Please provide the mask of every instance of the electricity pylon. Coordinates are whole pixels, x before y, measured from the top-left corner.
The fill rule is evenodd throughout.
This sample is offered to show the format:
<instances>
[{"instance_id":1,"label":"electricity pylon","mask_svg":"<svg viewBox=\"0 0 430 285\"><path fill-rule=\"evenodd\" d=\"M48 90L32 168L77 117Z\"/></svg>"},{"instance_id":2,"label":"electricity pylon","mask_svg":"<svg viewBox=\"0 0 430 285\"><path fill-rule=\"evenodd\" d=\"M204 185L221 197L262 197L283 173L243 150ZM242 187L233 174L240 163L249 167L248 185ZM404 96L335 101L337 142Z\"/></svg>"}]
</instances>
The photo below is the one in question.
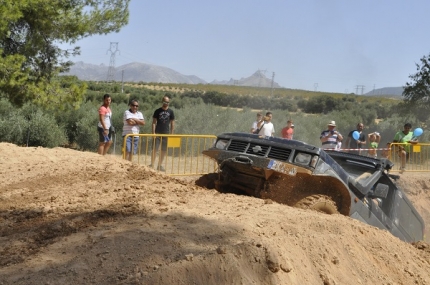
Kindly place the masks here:
<instances>
[{"instance_id":1,"label":"electricity pylon","mask_svg":"<svg viewBox=\"0 0 430 285\"><path fill-rule=\"evenodd\" d=\"M110 49L106 52L108 53L110 52L111 54L109 67L108 71L107 80L109 82L114 81L115 73L115 58L116 52L119 52L118 47L118 42L110 42Z\"/></svg>"}]
</instances>

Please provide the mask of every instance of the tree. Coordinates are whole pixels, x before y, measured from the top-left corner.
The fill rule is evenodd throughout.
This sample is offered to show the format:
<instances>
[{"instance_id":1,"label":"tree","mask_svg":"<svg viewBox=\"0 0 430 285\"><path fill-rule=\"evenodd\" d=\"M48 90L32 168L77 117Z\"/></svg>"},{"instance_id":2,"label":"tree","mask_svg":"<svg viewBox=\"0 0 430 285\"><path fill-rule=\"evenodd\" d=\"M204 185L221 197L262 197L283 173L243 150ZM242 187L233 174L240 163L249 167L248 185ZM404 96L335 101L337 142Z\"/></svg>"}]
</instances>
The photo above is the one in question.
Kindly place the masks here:
<instances>
[{"instance_id":1,"label":"tree","mask_svg":"<svg viewBox=\"0 0 430 285\"><path fill-rule=\"evenodd\" d=\"M97 34L106 34L112 32L117 32L128 23L128 5L130 0L0 0L0 96L8 98L13 104L19 106L28 101L43 105L57 108L62 107L69 103L76 107L82 100L86 85L76 80L72 83L68 77L65 89L62 79L57 76L62 72L66 72L73 63L66 59L81 52L78 46L70 50L62 50L57 46L62 43L74 44L80 39Z\"/></svg>"},{"instance_id":2,"label":"tree","mask_svg":"<svg viewBox=\"0 0 430 285\"><path fill-rule=\"evenodd\" d=\"M414 74L409 76L411 82L406 83L402 96L404 97L403 102L403 106L401 106L401 110L407 111L411 112L412 110L418 117L419 115L421 121L424 121L428 116L430 109L430 53L428 56L424 56L420 59L422 65L416 64L417 72Z\"/></svg>"}]
</instances>

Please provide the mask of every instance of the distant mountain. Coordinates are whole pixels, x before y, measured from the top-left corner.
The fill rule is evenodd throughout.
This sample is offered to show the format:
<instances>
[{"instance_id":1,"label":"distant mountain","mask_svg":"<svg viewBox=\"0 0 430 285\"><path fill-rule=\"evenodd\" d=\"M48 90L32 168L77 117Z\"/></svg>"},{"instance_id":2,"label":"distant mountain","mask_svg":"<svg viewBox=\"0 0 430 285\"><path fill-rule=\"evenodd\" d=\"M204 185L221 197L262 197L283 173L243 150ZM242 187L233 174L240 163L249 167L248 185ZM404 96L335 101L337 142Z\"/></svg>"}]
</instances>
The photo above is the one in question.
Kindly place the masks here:
<instances>
[{"instance_id":1,"label":"distant mountain","mask_svg":"<svg viewBox=\"0 0 430 285\"><path fill-rule=\"evenodd\" d=\"M150 82L173 83L200 84L206 84L207 82L197 76L191 75L184 75L169 68L149 64L133 62L128 64L122 65L115 68L114 81L137 82ZM107 78L109 67L105 65L97 65L85 63L81 61L75 63L65 75L76 75L80 80L97 81L105 81Z\"/></svg>"},{"instance_id":2,"label":"distant mountain","mask_svg":"<svg viewBox=\"0 0 430 285\"><path fill-rule=\"evenodd\" d=\"M149 82L174 83L197 84L207 84L206 81L194 75L185 75L166 67L142 63L134 62L116 67L114 81L135 82ZM80 80L97 81L106 81L109 67L103 64L99 65L90 64L80 61L75 63L65 75L76 75ZM212 81L211 84L230 85L257 87L272 87L272 80L266 77L262 71L259 70L249 77L238 80L232 79L228 81ZM273 88L280 88L279 84L273 81Z\"/></svg>"},{"instance_id":3,"label":"distant mountain","mask_svg":"<svg viewBox=\"0 0 430 285\"><path fill-rule=\"evenodd\" d=\"M401 97L402 93L403 95L404 88L402 87L385 87L383 88L375 89L371 91L364 94L364 95L369 96L384 96Z\"/></svg>"},{"instance_id":4,"label":"distant mountain","mask_svg":"<svg viewBox=\"0 0 430 285\"><path fill-rule=\"evenodd\" d=\"M249 77L236 80L232 78L228 81L224 80L225 81L219 81L215 80L211 82L211 84L226 85L248 86L253 87L272 87L272 80L266 77L264 73L262 71L258 70L255 73ZM281 87L278 83L274 82L273 83L273 87L275 88L279 88Z\"/></svg>"}]
</instances>

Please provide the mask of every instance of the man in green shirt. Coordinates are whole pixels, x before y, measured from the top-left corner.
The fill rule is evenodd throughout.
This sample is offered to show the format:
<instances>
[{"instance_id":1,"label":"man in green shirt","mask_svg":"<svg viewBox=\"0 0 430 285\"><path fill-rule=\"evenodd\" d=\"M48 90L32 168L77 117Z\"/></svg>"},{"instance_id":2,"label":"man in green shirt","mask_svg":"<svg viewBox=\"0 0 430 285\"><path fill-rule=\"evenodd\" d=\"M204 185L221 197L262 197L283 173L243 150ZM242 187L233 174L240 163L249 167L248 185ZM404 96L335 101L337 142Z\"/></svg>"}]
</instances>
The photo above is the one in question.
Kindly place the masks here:
<instances>
[{"instance_id":1,"label":"man in green shirt","mask_svg":"<svg viewBox=\"0 0 430 285\"><path fill-rule=\"evenodd\" d=\"M403 130L396 133L393 140L394 143L401 143L404 145L399 145L399 151L398 149L399 157L401 157L401 165L400 170L402 171L406 170L406 162L409 158L409 156L411 149L411 145L409 144L413 144L417 143L417 139L413 139L413 132L410 131L412 127L410 123L406 123Z\"/></svg>"}]
</instances>

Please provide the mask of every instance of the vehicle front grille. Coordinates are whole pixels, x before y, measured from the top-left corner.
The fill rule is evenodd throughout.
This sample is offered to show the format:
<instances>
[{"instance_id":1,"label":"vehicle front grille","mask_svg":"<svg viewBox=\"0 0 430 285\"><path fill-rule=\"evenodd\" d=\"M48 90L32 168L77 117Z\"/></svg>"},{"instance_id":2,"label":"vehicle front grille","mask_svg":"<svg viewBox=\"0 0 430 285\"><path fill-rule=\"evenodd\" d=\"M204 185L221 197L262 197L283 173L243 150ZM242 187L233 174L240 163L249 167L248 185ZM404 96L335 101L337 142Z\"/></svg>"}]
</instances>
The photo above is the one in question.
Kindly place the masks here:
<instances>
[{"instance_id":1,"label":"vehicle front grille","mask_svg":"<svg viewBox=\"0 0 430 285\"><path fill-rule=\"evenodd\" d=\"M283 160L287 161L290 155L291 151L290 149L286 149L277 147L271 147L270 151L268 155L269 158L273 158L279 160Z\"/></svg>"},{"instance_id":2,"label":"vehicle front grille","mask_svg":"<svg viewBox=\"0 0 430 285\"><path fill-rule=\"evenodd\" d=\"M288 161L288 159L291 153L291 149L269 146L267 145L254 143L254 142L250 143L236 140L231 140L230 144L228 145L227 150L236 152L250 154L265 157L284 161Z\"/></svg>"},{"instance_id":3,"label":"vehicle front grille","mask_svg":"<svg viewBox=\"0 0 430 285\"><path fill-rule=\"evenodd\" d=\"M229 145L228 148L229 151L234 151L238 152L245 153L248 147L249 143L240 141L232 140Z\"/></svg>"}]
</instances>

